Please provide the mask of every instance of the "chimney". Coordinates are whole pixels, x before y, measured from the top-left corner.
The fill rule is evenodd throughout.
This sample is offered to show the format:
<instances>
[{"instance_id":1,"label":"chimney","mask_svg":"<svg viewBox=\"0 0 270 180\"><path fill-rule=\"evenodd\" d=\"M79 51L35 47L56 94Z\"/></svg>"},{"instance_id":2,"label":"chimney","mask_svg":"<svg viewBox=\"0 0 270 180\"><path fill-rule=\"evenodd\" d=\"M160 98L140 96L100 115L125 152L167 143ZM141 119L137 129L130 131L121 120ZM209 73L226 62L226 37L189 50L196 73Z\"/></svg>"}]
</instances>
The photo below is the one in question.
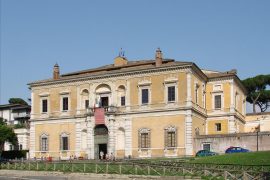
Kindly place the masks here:
<instances>
[{"instance_id":1,"label":"chimney","mask_svg":"<svg viewBox=\"0 0 270 180\"><path fill-rule=\"evenodd\" d=\"M162 57L163 59L162 55L163 57L162 52L159 47L156 51L155 58L156 67L160 67L162 64Z\"/></svg>"},{"instance_id":2,"label":"chimney","mask_svg":"<svg viewBox=\"0 0 270 180\"><path fill-rule=\"evenodd\" d=\"M53 72L53 79L55 80L59 79L60 75L59 65L57 63L54 65Z\"/></svg>"}]
</instances>

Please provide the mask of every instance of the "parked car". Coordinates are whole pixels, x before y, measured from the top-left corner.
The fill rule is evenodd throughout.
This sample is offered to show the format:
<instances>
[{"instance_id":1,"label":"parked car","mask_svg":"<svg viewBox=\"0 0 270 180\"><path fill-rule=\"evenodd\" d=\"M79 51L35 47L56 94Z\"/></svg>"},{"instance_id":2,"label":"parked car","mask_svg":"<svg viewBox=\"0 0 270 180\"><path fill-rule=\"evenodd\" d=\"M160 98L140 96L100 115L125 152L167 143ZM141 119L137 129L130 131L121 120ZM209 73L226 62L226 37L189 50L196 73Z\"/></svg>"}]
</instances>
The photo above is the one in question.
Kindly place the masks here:
<instances>
[{"instance_id":1,"label":"parked car","mask_svg":"<svg viewBox=\"0 0 270 180\"><path fill-rule=\"evenodd\" d=\"M210 150L201 150L196 153L196 157L212 156L217 155L218 155L218 153L209 151Z\"/></svg>"},{"instance_id":2,"label":"parked car","mask_svg":"<svg viewBox=\"0 0 270 180\"><path fill-rule=\"evenodd\" d=\"M245 149L241 147L230 147L224 152L227 153L237 153L250 152L248 149Z\"/></svg>"}]
</instances>

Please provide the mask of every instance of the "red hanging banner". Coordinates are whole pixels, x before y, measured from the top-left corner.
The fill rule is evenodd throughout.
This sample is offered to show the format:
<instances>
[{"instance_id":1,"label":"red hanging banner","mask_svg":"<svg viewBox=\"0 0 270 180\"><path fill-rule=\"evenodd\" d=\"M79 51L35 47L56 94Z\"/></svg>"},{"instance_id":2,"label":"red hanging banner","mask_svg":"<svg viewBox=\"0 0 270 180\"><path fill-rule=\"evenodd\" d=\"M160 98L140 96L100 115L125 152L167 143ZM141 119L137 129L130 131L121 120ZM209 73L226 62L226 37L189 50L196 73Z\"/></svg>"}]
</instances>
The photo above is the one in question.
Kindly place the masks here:
<instances>
[{"instance_id":1,"label":"red hanging banner","mask_svg":"<svg viewBox=\"0 0 270 180\"><path fill-rule=\"evenodd\" d=\"M95 124L105 124L105 112L104 108L95 108L94 110Z\"/></svg>"}]
</instances>

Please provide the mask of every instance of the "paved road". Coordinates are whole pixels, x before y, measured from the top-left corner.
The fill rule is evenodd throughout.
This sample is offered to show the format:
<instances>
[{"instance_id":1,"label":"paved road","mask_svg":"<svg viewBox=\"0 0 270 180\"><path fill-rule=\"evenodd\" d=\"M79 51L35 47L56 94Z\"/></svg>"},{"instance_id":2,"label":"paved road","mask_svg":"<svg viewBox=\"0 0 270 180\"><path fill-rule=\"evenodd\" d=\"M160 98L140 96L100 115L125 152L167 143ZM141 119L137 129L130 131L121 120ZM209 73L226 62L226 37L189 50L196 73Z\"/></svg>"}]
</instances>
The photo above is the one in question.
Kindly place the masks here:
<instances>
[{"instance_id":1,"label":"paved road","mask_svg":"<svg viewBox=\"0 0 270 180\"><path fill-rule=\"evenodd\" d=\"M154 180L158 179L167 180L174 180L191 179L191 177L170 177L150 176L127 175L106 174L97 174L77 173L68 173L58 172L38 171L30 171L10 170L0 170L0 180L100 180L100 179L104 180L108 179L125 180L136 180L149 179ZM194 177L193 179L202 179L198 177L196 177L198 178Z\"/></svg>"}]
</instances>

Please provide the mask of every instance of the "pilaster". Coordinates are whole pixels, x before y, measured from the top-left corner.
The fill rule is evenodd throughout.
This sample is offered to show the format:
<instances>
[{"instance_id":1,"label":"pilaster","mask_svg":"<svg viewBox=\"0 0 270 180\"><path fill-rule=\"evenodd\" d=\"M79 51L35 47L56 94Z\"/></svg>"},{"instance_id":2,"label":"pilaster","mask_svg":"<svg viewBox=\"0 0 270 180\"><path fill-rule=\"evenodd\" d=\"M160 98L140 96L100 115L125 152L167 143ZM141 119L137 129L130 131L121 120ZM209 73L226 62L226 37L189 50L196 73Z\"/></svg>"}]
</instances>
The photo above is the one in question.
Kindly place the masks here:
<instances>
[{"instance_id":1,"label":"pilaster","mask_svg":"<svg viewBox=\"0 0 270 180\"><path fill-rule=\"evenodd\" d=\"M234 116L230 116L229 118L229 122L228 129L229 127L228 132L229 133L236 133L236 124L235 117Z\"/></svg>"},{"instance_id":2,"label":"pilaster","mask_svg":"<svg viewBox=\"0 0 270 180\"><path fill-rule=\"evenodd\" d=\"M185 119L185 141L186 155L193 155L193 145L192 128L192 117L191 110L187 110L186 116Z\"/></svg>"},{"instance_id":3,"label":"pilaster","mask_svg":"<svg viewBox=\"0 0 270 180\"><path fill-rule=\"evenodd\" d=\"M126 96L126 110L129 111L130 109L130 90L131 92L130 86L130 82L128 79L127 81Z\"/></svg>"},{"instance_id":4,"label":"pilaster","mask_svg":"<svg viewBox=\"0 0 270 180\"><path fill-rule=\"evenodd\" d=\"M234 88L234 84L233 79L230 83L230 98L231 96L230 101L231 101L230 104L230 112L233 113L235 112L235 103Z\"/></svg>"},{"instance_id":5,"label":"pilaster","mask_svg":"<svg viewBox=\"0 0 270 180\"><path fill-rule=\"evenodd\" d=\"M39 138L35 136L35 126L34 122L30 122L30 140L29 144L30 148L29 147L30 158L34 158L35 156L35 150L36 152L35 145L35 138Z\"/></svg>"},{"instance_id":6,"label":"pilaster","mask_svg":"<svg viewBox=\"0 0 270 180\"><path fill-rule=\"evenodd\" d=\"M125 118L125 156L127 157L132 155L132 120L131 118L127 118L126 120Z\"/></svg>"},{"instance_id":7,"label":"pilaster","mask_svg":"<svg viewBox=\"0 0 270 180\"><path fill-rule=\"evenodd\" d=\"M75 154L78 158L80 156L81 144L81 130L82 132L81 127L81 122L76 122L75 127L76 134L75 135Z\"/></svg>"},{"instance_id":8,"label":"pilaster","mask_svg":"<svg viewBox=\"0 0 270 180\"><path fill-rule=\"evenodd\" d=\"M87 151L88 159L94 159L94 146L93 131L93 117L87 117L87 125L86 123L87 129Z\"/></svg>"},{"instance_id":9,"label":"pilaster","mask_svg":"<svg viewBox=\"0 0 270 180\"><path fill-rule=\"evenodd\" d=\"M109 124L108 128L109 130L108 134L109 132L108 137L109 135L108 139L109 137L108 142L109 140L108 145L108 153L111 154L111 153L115 154L115 133L116 135L115 130L115 119L114 117L110 117L109 120Z\"/></svg>"},{"instance_id":10,"label":"pilaster","mask_svg":"<svg viewBox=\"0 0 270 180\"><path fill-rule=\"evenodd\" d=\"M187 103L186 105L188 106L192 106L192 102L191 87L191 77L192 79L191 74L192 74L189 70L186 75L187 75L187 101L186 99Z\"/></svg>"}]
</instances>

